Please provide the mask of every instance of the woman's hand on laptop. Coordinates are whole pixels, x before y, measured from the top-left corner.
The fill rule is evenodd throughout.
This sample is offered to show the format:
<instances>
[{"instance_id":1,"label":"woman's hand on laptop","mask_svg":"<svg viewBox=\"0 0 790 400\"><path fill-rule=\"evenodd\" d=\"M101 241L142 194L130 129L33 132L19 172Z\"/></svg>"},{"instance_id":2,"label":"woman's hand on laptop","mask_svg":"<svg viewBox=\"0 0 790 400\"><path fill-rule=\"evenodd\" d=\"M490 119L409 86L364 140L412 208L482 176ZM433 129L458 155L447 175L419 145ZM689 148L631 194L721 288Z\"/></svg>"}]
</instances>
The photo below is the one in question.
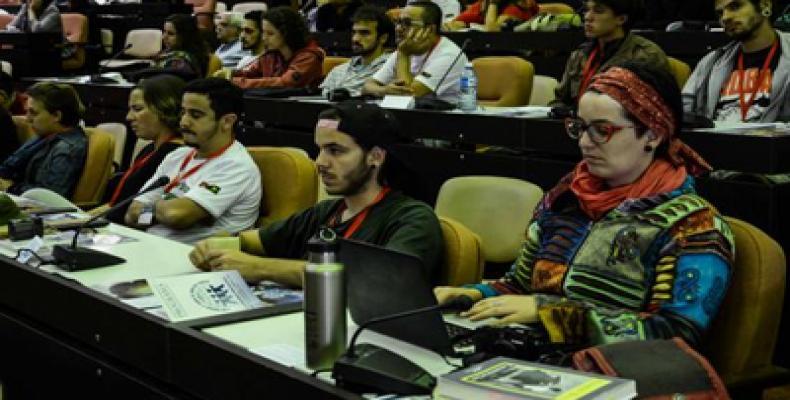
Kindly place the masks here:
<instances>
[{"instance_id":1,"label":"woman's hand on laptop","mask_svg":"<svg viewBox=\"0 0 790 400\"><path fill-rule=\"evenodd\" d=\"M463 295L467 296L476 302L482 299L482 294L479 290L471 288L442 286L434 288L434 294L439 305L443 305L456 298Z\"/></svg>"},{"instance_id":2,"label":"woman's hand on laptop","mask_svg":"<svg viewBox=\"0 0 790 400\"><path fill-rule=\"evenodd\" d=\"M520 323L524 324L537 322L537 304L534 295L502 295L500 296L490 297L479 301L469 310L460 314L462 317L466 317L473 321L483 320L487 318L496 317L500 318L491 324L495 326L504 326L513 323Z\"/></svg>"}]
</instances>

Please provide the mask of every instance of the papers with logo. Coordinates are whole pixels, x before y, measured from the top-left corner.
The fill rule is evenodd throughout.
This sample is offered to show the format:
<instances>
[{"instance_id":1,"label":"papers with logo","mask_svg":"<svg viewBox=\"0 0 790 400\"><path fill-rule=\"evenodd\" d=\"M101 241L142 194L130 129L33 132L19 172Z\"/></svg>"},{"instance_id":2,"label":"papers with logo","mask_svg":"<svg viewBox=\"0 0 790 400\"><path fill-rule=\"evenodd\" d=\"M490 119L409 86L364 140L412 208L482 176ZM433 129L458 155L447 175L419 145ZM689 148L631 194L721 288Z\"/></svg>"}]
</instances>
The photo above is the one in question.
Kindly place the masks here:
<instances>
[{"instance_id":1,"label":"papers with logo","mask_svg":"<svg viewBox=\"0 0 790 400\"><path fill-rule=\"evenodd\" d=\"M149 284L155 296L159 298L169 319L175 322L246 310L264 306L254 294L237 271L217 271L167 277L148 279Z\"/></svg>"}]
</instances>

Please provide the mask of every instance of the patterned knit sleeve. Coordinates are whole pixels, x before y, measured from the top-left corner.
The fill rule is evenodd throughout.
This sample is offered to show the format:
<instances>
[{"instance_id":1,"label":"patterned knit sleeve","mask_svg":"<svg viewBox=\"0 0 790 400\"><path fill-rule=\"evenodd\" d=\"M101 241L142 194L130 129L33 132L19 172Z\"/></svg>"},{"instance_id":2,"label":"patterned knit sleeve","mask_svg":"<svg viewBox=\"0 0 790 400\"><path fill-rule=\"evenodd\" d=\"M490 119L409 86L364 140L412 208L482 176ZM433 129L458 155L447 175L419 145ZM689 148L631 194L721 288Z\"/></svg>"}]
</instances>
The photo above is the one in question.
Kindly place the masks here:
<instances>
[{"instance_id":1,"label":"patterned knit sleeve","mask_svg":"<svg viewBox=\"0 0 790 400\"><path fill-rule=\"evenodd\" d=\"M524 294L528 293L530 289L534 263L540 246L540 227L534 219L527 228L526 237L521 247L519 255L508 273L498 281L488 284L478 284L468 286L478 289L483 295L483 297L488 297L506 294Z\"/></svg>"},{"instance_id":2,"label":"patterned knit sleeve","mask_svg":"<svg viewBox=\"0 0 790 400\"><path fill-rule=\"evenodd\" d=\"M558 298L539 299L539 317L554 342L578 342L585 341L591 344L602 344L630 340L662 339L679 336L692 345L697 345L716 314L729 286L734 246L730 228L710 206L691 214L677 222L658 242L664 244L659 252L652 275L647 305L640 311L629 310L599 304L581 303Z\"/></svg>"}]
</instances>

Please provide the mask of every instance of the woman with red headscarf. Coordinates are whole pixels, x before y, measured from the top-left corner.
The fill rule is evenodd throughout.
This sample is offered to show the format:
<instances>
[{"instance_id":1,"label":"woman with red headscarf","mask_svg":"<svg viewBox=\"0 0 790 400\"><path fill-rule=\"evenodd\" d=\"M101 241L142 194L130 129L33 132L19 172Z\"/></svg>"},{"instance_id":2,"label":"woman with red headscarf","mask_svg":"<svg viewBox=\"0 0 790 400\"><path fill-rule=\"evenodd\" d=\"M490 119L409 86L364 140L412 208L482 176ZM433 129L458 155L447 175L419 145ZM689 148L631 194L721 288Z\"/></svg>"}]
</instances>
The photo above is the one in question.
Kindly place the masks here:
<instances>
[{"instance_id":1,"label":"woman with red headscarf","mask_svg":"<svg viewBox=\"0 0 790 400\"><path fill-rule=\"evenodd\" d=\"M693 176L711 170L702 158L677 138L682 110L679 89L669 74L652 66L635 64L610 68L594 77L580 100L578 116L565 121L568 134L579 143L583 160L546 195L536 210L519 257L509 272L499 281L460 288L440 287L434 290L440 304L464 294L476 302L464 315L474 320L498 316L497 324L538 323L554 343L600 344L620 341L680 337L695 346L714 317L728 287L734 247L731 232L714 207L695 193Z\"/></svg>"}]
</instances>

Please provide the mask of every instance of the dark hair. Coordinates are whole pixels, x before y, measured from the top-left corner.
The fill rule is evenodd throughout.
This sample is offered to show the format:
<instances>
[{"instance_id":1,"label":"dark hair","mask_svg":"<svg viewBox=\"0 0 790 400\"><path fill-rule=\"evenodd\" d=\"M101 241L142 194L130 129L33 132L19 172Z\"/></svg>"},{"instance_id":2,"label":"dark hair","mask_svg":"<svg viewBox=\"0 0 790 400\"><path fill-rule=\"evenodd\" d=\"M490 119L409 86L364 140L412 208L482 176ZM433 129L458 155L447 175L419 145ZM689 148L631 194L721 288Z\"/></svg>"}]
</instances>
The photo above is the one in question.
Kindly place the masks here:
<instances>
[{"instance_id":1,"label":"dark hair","mask_svg":"<svg viewBox=\"0 0 790 400\"><path fill-rule=\"evenodd\" d=\"M619 16L626 15L627 18L623 26L624 31L627 32L631 30L635 23L641 20L645 17L646 9L643 0L588 0L588 1L611 8L614 14Z\"/></svg>"},{"instance_id":2,"label":"dark hair","mask_svg":"<svg viewBox=\"0 0 790 400\"><path fill-rule=\"evenodd\" d=\"M190 15L182 14L171 14L164 21L172 23L175 29L177 38L175 50L179 50L191 54L198 62L201 69L201 75L207 71L210 55L210 51L206 42L201 34L194 17Z\"/></svg>"},{"instance_id":3,"label":"dark hair","mask_svg":"<svg viewBox=\"0 0 790 400\"><path fill-rule=\"evenodd\" d=\"M54 0L42 0L41 3L41 11L42 11L48 7ZM30 0L28 0L28 5L30 2Z\"/></svg>"},{"instance_id":4,"label":"dark hair","mask_svg":"<svg viewBox=\"0 0 790 400\"><path fill-rule=\"evenodd\" d=\"M363 22L376 22L377 39L386 34L387 35L387 39L383 46L386 48L394 48L396 45L396 36L394 24L383 9L379 7L371 5L364 5L357 9L352 18L352 23Z\"/></svg>"},{"instance_id":5,"label":"dark hair","mask_svg":"<svg viewBox=\"0 0 790 400\"><path fill-rule=\"evenodd\" d=\"M360 147L366 152L370 151L374 146L384 148L387 153L377 176L378 185L387 185L417 199L424 199L426 192L425 183L421 176L402 159L398 154L397 148L391 144L387 145L372 143L366 144L349 134ZM377 131L379 135L383 134L393 140L392 136L397 136L394 142L404 144L412 141L400 130L396 120L389 111L383 109L383 113L389 113L391 123L382 123ZM342 120L341 110L333 107L322 111L318 114L318 119ZM355 101L351 99L350 104ZM391 131L386 133L383 131Z\"/></svg>"},{"instance_id":6,"label":"dark hair","mask_svg":"<svg viewBox=\"0 0 790 400\"><path fill-rule=\"evenodd\" d=\"M191 81L184 86L183 93L193 93L207 95L209 99L211 108L215 114L215 118L218 119L222 116L231 113L240 116L243 109L243 93L241 89L227 80L220 78L205 78Z\"/></svg>"},{"instance_id":7,"label":"dark hair","mask_svg":"<svg viewBox=\"0 0 790 400\"><path fill-rule=\"evenodd\" d=\"M13 79L10 75L3 71L0 71L0 90L5 92L7 96L11 96L14 90L13 83Z\"/></svg>"},{"instance_id":8,"label":"dark hair","mask_svg":"<svg viewBox=\"0 0 790 400\"><path fill-rule=\"evenodd\" d=\"M677 82L671 74L663 68L643 62L629 60L612 66L620 67L628 70L632 72L641 80L653 88L662 99L671 111L673 115L675 123L674 128L675 135L679 134L682 126L683 112L683 106L680 89ZM637 126L636 131L638 136L644 135L647 130L646 126L634 116L626 111L625 116ZM668 148L668 141L664 140L656 151L657 156L665 154Z\"/></svg>"},{"instance_id":9,"label":"dark hair","mask_svg":"<svg viewBox=\"0 0 790 400\"><path fill-rule=\"evenodd\" d=\"M27 90L28 96L36 101L40 102L49 113L61 112L60 124L64 126L71 127L77 126L85 110L83 105L76 90L69 84L46 82L38 82Z\"/></svg>"},{"instance_id":10,"label":"dark hair","mask_svg":"<svg viewBox=\"0 0 790 400\"><path fill-rule=\"evenodd\" d=\"M431 1L420 0L413 2L407 4L407 7L415 6L423 9L422 21L427 25L434 25L436 28L436 32L440 34L442 23L442 12L438 5Z\"/></svg>"},{"instance_id":11,"label":"dark hair","mask_svg":"<svg viewBox=\"0 0 790 400\"><path fill-rule=\"evenodd\" d=\"M256 27L257 27L258 31L262 30L261 24L262 26L263 12L260 10L253 10L244 14L244 19L247 20L254 21Z\"/></svg>"},{"instance_id":12,"label":"dark hair","mask_svg":"<svg viewBox=\"0 0 790 400\"><path fill-rule=\"evenodd\" d=\"M279 6L271 9L264 13L262 18L270 23L279 31L288 47L294 52L307 46L310 36L305 22L300 14L289 7L285 6Z\"/></svg>"},{"instance_id":13,"label":"dark hair","mask_svg":"<svg viewBox=\"0 0 790 400\"><path fill-rule=\"evenodd\" d=\"M181 78L168 74L162 74L141 80L135 87L135 89L140 89L143 95L143 99L146 104L162 122L168 128L175 133L179 133L179 125L181 113L181 98L185 83Z\"/></svg>"}]
</instances>

